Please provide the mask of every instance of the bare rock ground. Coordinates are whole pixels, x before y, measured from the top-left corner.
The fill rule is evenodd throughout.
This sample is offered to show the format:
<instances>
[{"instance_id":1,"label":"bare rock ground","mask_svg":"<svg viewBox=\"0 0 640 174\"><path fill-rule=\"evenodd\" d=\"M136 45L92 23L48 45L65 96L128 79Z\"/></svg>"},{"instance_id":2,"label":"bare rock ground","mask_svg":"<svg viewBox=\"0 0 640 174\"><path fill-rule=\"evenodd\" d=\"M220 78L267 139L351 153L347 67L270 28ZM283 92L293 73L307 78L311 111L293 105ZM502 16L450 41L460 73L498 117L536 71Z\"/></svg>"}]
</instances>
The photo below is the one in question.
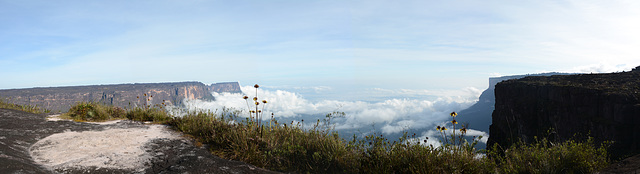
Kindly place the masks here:
<instances>
[{"instance_id":1,"label":"bare rock ground","mask_svg":"<svg viewBox=\"0 0 640 174\"><path fill-rule=\"evenodd\" d=\"M210 154L206 149L194 146L189 140L180 137L179 133L171 131L159 125L146 125L138 122L128 121L122 121L112 124L98 124L67 121L48 121L45 115L38 115L14 110L0 109L0 173L235 173L276 173L243 162L226 160Z\"/></svg>"},{"instance_id":2,"label":"bare rock ground","mask_svg":"<svg viewBox=\"0 0 640 174\"><path fill-rule=\"evenodd\" d=\"M599 172L601 174L611 174L615 173L632 174L636 174L640 173L640 154L638 155L632 156L618 162L612 164Z\"/></svg>"}]
</instances>

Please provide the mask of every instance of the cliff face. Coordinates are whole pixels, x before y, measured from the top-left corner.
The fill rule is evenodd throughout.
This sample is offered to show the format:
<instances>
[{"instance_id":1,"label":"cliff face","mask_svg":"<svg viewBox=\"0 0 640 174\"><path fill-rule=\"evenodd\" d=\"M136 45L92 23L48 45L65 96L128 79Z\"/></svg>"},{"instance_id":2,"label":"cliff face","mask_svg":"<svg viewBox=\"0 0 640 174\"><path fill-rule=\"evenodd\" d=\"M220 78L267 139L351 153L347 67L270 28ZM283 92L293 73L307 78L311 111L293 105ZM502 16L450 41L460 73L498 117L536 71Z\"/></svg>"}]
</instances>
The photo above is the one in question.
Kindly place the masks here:
<instances>
[{"instance_id":1,"label":"cliff face","mask_svg":"<svg viewBox=\"0 0 640 174\"><path fill-rule=\"evenodd\" d=\"M209 86L208 89L211 92L222 93L220 92L238 93L242 93L240 86L238 82L225 82L223 83L214 83Z\"/></svg>"},{"instance_id":2,"label":"cliff face","mask_svg":"<svg viewBox=\"0 0 640 174\"><path fill-rule=\"evenodd\" d=\"M37 105L55 112L64 112L68 110L70 106L80 101L90 101L123 107L129 107L147 105L153 105L165 103L167 105L181 105L183 99L193 99L214 100L206 85L199 82L178 82L176 83L158 83L136 84L103 85L87 86L60 87L40 88L18 89L0 90L0 97L9 98L9 101L18 104Z\"/></svg>"},{"instance_id":3,"label":"cliff face","mask_svg":"<svg viewBox=\"0 0 640 174\"><path fill-rule=\"evenodd\" d=\"M520 139L527 143L533 142L535 137L547 137L554 141L562 141L574 138L594 137L597 143L607 140L615 141L612 150L614 156L626 155L640 152L640 72L635 70L631 72L604 74L589 74L542 77L526 77L521 79L505 81L497 84L495 88L495 109L492 115L492 124L490 128L490 136L488 146L497 143L503 147L507 147Z\"/></svg>"},{"instance_id":4,"label":"cliff face","mask_svg":"<svg viewBox=\"0 0 640 174\"><path fill-rule=\"evenodd\" d=\"M481 94L477 103L466 109L459 112L459 114L463 117L459 117L458 121L464 123L469 123L469 128L485 132L489 132L489 127L491 123L491 116L494 109L495 103L495 97L494 92L496 84L503 81L513 79L518 79L529 76L540 76L563 75L570 75L563 73L543 73L541 74L535 74L519 75L509 76L495 77L489 78L489 88Z\"/></svg>"}]
</instances>

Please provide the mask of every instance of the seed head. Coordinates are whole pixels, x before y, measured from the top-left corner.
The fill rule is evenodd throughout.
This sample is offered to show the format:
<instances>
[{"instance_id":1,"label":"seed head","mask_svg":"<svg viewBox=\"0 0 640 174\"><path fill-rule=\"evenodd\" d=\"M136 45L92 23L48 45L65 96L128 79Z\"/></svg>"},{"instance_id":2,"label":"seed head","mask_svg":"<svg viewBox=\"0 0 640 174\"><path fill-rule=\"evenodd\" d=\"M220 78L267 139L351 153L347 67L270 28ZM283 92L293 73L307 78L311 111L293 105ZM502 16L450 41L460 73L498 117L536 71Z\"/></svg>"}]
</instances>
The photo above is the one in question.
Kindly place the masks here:
<instances>
[{"instance_id":1,"label":"seed head","mask_svg":"<svg viewBox=\"0 0 640 174\"><path fill-rule=\"evenodd\" d=\"M260 103L259 102L255 102L255 105L259 105Z\"/></svg>"},{"instance_id":2,"label":"seed head","mask_svg":"<svg viewBox=\"0 0 640 174\"><path fill-rule=\"evenodd\" d=\"M265 100L261 101L266 104L267 103L269 103Z\"/></svg>"},{"instance_id":3,"label":"seed head","mask_svg":"<svg viewBox=\"0 0 640 174\"><path fill-rule=\"evenodd\" d=\"M259 86L260 85L256 84L255 83L254 88L259 88Z\"/></svg>"},{"instance_id":4,"label":"seed head","mask_svg":"<svg viewBox=\"0 0 640 174\"><path fill-rule=\"evenodd\" d=\"M455 117L457 116L457 113L456 112L452 112L451 114L450 112L450 116Z\"/></svg>"},{"instance_id":5,"label":"seed head","mask_svg":"<svg viewBox=\"0 0 640 174\"><path fill-rule=\"evenodd\" d=\"M243 99L246 99L244 100L248 99L248 96L244 96Z\"/></svg>"},{"instance_id":6,"label":"seed head","mask_svg":"<svg viewBox=\"0 0 640 174\"><path fill-rule=\"evenodd\" d=\"M256 97L254 97L253 100L256 101L259 99Z\"/></svg>"}]
</instances>

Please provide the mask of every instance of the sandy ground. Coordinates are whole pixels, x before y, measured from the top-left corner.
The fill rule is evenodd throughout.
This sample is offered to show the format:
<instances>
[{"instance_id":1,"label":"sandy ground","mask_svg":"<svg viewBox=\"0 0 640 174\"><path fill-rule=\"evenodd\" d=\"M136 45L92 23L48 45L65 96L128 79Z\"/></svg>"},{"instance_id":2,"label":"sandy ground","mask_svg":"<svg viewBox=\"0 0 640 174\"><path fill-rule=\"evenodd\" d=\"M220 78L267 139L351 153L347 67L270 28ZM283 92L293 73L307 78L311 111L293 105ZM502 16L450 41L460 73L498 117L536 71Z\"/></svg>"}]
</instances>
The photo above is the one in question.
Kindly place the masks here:
<instances>
[{"instance_id":1,"label":"sandy ground","mask_svg":"<svg viewBox=\"0 0 640 174\"><path fill-rule=\"evenodd\" d=\"M152 156L146 152L145 145L155 139L165 138L166 139L176 139L180 137L167 131L165 127L160 125L152 125L147 128L109 129L100 131L68 132L59 133L51 135L37 142L29 148L29 153L35 162L44 166L52 170L71 168L83 168L90 167L103 168L122 169L142 172L145 168L145 164L149 163Z\"/></svg>"}]
</instances>

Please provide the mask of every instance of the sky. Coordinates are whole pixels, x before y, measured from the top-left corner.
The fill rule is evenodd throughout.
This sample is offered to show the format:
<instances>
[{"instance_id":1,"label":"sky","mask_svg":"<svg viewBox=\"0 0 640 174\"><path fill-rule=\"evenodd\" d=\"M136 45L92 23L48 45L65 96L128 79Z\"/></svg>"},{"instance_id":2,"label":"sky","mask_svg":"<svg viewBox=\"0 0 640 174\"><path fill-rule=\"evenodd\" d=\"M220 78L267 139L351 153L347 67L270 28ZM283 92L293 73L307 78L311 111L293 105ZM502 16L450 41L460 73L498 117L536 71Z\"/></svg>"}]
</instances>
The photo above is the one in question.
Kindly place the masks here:
<instances>
[{"instance_id":1,"label":"sky","mask_svg":"<svg viewBox=\"0 0 640 174\"><path fill-rule=\"evenodd\" d=\"M32 0L24 1L0 0L0 89L104 84L197 81L208 83L238 81L245 86L257 83L274 87L308 88L321 86L337 90L362 89L401 90L463 90L467 88L486 89L489 77L554 71L569 72L609 72L629 70L640 64L640 8L640 2L631 0L593 1L588 0L518 1L435 1L431 0L399 1L368 0L364 1L294 1L280 0L260 1L238 0L231 1L169 0L139 1L49 1Z\"/></svg>"},{"instance_id":2,"label":"sky","mask_svg":"<svg viewBox=\"0 0 640 174\"><path fill-rule=\"evenodd\" d=\"M358 131L374 125L383 134L392 134L411 129L424 137L437 135L434 126L447 124L450 111L459 111L475 103L483 90L488 88L488 77L550 72L595 73L627 71L640 64L640 0L547 0L525 1L497 0L476 1L464 0L451 1L421 0L392 1L380 0L303 1L283 0L239 0L227 1L205 0L154 0L126 1L122 0L96 1L0 0L0 89L107 84L199 81L207 84L219 82L240 82L244 91L252 91L252 84L261 84L260 97L270 101L268 112L276 113L277 117L298 119L304 114L324 114L334 111L346 112L347 117L337 120L336 129ZM220 109L224 107L245 108L240 94L213 93L217 101L186 101L190 108ZM487 137L487 133L470 129L471 135ZM440 143L432 138L428 144Z\"/></svg>"}]
</instances>

